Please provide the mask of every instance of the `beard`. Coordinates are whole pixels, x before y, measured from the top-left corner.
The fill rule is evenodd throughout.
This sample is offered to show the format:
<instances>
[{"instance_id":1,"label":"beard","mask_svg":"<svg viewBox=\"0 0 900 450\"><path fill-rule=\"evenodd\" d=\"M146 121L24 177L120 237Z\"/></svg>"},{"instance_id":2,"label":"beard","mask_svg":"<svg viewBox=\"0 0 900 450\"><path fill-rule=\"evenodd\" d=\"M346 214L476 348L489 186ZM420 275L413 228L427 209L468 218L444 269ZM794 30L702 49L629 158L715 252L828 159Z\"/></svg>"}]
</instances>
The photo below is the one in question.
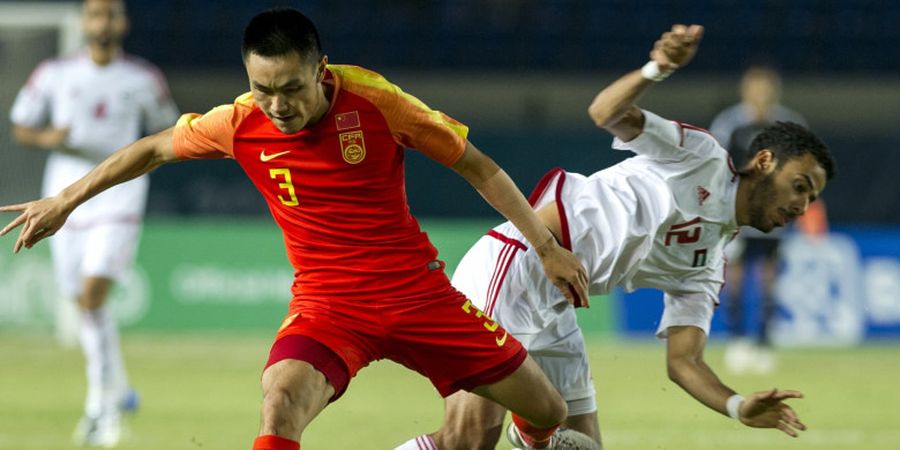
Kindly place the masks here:
<instances>
[{"instance_id":1,"label":"beard","mask_svg":"<svg viewBox=\"0 0 900 450\"><path fill-rule=\"evenodd\" d=\"M774 174L768 174L756 184L751 192L749 210L749 223L752 227L764 232L768 232L775 228L773 223L766 213L768 206L775 200Z\"/></svg>"}]
</instances>

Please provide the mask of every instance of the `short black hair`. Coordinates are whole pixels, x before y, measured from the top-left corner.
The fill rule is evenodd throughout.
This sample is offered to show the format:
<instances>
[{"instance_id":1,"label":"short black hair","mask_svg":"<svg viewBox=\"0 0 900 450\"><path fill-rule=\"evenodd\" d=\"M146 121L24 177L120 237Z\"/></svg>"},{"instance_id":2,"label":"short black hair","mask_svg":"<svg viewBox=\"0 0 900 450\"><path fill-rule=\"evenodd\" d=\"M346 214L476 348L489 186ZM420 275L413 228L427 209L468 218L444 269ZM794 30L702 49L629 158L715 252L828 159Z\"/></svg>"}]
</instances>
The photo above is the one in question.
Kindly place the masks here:
<instances>
[{"instance_id":1,"label":"short black hair","mask_svg":"<svg viewBox=\"0 0 900 450\"><path fill-rule=\"evenodd\" d=\"M831 180L837 173L836 164L826 144L811 131L796 123L779 121L774 124L764 128L753 140L750 145L749 154L754 155L761 150L766 149L770 150L778 161L780 165L791 159L800 157L807 153L812 154L820 166L825 170L827 180Z\"/></svg>"},{"instance_id":2,"label":"short black hair","mask_svg":"<svg viewBox=\"0 0 900 450\"><path fill-rule=\"evenodd\" d=\"M259 14L252 18L244 31L242 46L242 53L244 60L252 53L266 57L284 56L293 52L298 54L301 58L310 58L314 61L318 61L322 54L319 36L315 26L310 19L297 10L289 8L274 8Z\"/></svg>"}]
</instances>

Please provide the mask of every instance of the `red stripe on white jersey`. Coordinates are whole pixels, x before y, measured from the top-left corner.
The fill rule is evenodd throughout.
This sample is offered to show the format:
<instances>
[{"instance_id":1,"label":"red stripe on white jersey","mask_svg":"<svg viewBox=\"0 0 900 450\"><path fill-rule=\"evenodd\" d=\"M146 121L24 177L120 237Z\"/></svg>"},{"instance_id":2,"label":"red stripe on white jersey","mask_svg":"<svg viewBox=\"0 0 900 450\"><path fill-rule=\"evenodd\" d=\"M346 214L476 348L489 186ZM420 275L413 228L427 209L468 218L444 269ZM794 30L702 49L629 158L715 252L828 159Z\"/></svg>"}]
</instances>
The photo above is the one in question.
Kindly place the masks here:
<instances>
[{"instance_id":1,"label":"red stripe on white jersey","mask_svg":"<svg viewBox=\"0 0 900 450\"><path fill-rule=\"evenodd\" d=\"M494 290L495 285L499 276L500 271L500 263L503 259L504 255L508 248L508 246L504 245L501 250L498 259L495 263L494 270L491 277L488 288L485 300L485 309L487 309L490 297Z\"/></svg>"},{"instance_id":2,"label":"red stripe on white jersey","mask_svg":"<svg viewBox=\"0 0 900 450\"><path fill-rule=\"evenodd\" d=\"M525 244L517 240L504 235L494 230L489 230L487 234L488 235L507 244L513 245L524 251L528 249Z\"/></svg>"},{"instance_id":3,"label":"red stripe on white jersey","mask_svg":"<svg viewBox=\"0 0 900 450\"><path fill-rule=\"evenodd\" d=\"M688 129L702 132L708 134L712 135L711 132L706 129L686 123L676 121L674 122L680 126L680 127L684 129Z\"/></svg>"},{"instance_id":4,"label":"red stripe on white jersey","mask_svg":"<svg viewBox=\"0 0 900 450\"><path fill-rule=\"evenodd\" d=\"M491 318L492 313L510 263L517 250L513 245L506 244L502 249L496 262L490 285L489 286L484 307L484 312Z\"/></svg>"},{"instance_id":5,"label":"red stripe on white jersey","mask_svg":"<svg viewBox=\"0 0 900 450\"><path fill-rule=\"evenodd\" d=\"M564 202L562 200L562 193L566 179L566 172L562 169L557 167L545 174L529 197L529 203L533 208L542 197L555 179L556 181L554 196L554 200L557 206L557 211L560 221L561 232L560 241L560 245L567 250L572 251L570 230ZM574 307L583 307L585 303L575 292L573 288L569 285L569 289L574 299Z\"/></svg>"},{"instance_id":6,"label":"red stripe on white jersey","mask_svg":"<svg viewBox=\"0 0 900 450\"><path fill-rule=\"evenodd\" d=\"M484 311L489 317L492 317L493 311L495 305L504 281L513 260L519 250L525 251L527 248L523 243L517 240L501 234L491 229L487 234L505 244L501 250L497 259L488 289Z\"/></svg>"},{"instance_id":7,"label":"red stripe on white jersey","mask_svg":"<svg viewBox=\"0 0 900 450\"><path fill-rule=\"evenodd\" d=\"M689 124L677 121L673 121L679 126L681 137L679 146L683 148L686 134L686 130L690 130L702 132L712 136L712 134L706 129Z\"/></svg>"},{"instance_id":8,"label":"red stripe on white jersey","mask_svg":"<svg viewBox=\"0 0 900 450\"><path fill-rule=\"evenodd\" d=\"M529 204L533 207L541 198L551 182L552 182L557 175L565 172L560 167L556 167L545 174L538 183L528 198Z\"/></svg>"},{"instance_id":9,"label":"red stripe on white jersey","mask_svg":"<svg viewBox=\"0 0 900 450\"><path fill-rule=\"evenodd\" d=\"M739 174L739 173L735 167L732 158L729 156L727 160L729 169L731 172L733 176L732 177L731 182L733 182L738 178Z\"/></svg>"},{"instance_id":10,"label":"red stripe on white jersey","mask_svg":"<svg viewBox=\"0 0 900 450\"><path fill-rule=\"evenodd\" d=\"M491 296L485 312L489 317L493 317L493 311L500 293L502 287L512 262L518 250L513 246L511 251L508 256L507 259L503 264L503 269L497 284L495 290Z\"/></svg>"},{"instance_id":11,"label":"red stripe on white jersey","mask_svg":"<svg viewBox=\"0 0 900 450\"><path fill-rule=\"evenodd\" d=\"M420 450L439 450L431 437L426 435L416 437L416 442Z\"/></svg>"}]
</instances>

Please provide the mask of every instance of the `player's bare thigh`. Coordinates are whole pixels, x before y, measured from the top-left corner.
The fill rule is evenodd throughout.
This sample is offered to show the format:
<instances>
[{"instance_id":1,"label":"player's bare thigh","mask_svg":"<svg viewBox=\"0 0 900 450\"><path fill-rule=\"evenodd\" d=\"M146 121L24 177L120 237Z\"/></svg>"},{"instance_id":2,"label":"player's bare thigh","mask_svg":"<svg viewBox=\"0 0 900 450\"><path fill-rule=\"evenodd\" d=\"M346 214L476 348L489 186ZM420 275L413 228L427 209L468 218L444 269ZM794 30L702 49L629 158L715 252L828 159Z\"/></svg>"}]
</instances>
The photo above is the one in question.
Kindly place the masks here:
<instances>
[{"instance_id":1,"label":"player's bare thigh","mask_svg":"<svg viewBox=\"0 0 900 450\"><path fill-rule=\"evenodd\" d=\"M473 393L494 401L512 411L533 425L539 428L547 428L555 426L562 422L567 417L567 406L557 390L534 360L529 355L513 373L501 380L491 384L479 386L472 390Z\"/></svg>"}]
</instances>

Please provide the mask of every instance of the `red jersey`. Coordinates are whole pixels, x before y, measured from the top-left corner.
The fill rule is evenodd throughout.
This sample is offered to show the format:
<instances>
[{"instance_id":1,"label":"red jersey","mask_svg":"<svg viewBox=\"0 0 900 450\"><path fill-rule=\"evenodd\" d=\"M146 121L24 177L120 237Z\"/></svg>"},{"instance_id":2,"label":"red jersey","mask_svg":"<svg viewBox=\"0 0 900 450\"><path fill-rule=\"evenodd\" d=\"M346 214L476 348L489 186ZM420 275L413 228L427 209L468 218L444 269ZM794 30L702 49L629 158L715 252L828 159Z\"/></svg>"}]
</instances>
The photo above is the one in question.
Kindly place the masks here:
<instances>
[{"instance_id":1,"label":"red jersey","mask_svg":"<svg viewBox=\"0 0 900 450\"><path fill-rule=\"evenodd\" d=\"M333 297L352 299L404 298L450 287L446 277L432 272L442 271L443 264L436 265L437 252L411 214L406 199L404 173L404 147L415 148L444 165L453 165L464 152L468 128L426 105L375 73L355 66L328 65L325 82L331 88L330 109L320 121L291 136L280 132L247 93L237 98L233 104L220 106L203 115L184 114L175 126L173 143L176 154L182 159L235 158L264 197L277 224L282 229L289 259L296 271L292 290L295 299Z\"/></svg>"}]
</instances>

